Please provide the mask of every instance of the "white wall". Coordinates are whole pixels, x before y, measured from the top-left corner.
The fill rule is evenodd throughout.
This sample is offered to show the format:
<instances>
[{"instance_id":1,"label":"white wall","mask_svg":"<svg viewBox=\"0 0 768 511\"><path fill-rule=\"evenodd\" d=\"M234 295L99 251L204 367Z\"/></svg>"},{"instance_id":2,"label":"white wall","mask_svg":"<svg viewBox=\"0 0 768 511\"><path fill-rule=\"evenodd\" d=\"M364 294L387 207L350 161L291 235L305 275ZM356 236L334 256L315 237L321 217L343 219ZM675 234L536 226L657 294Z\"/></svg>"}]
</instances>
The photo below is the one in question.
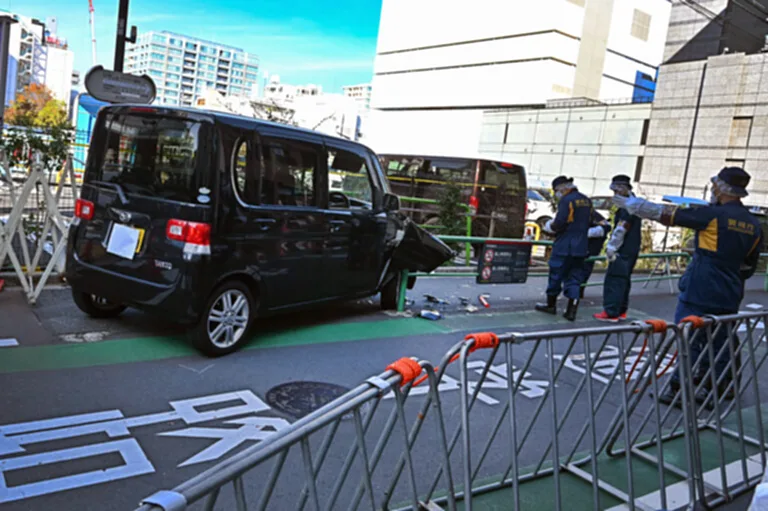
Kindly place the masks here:
<instances>
[{"instance_id":1,"label":"white wall","mask_svg":"<svg viewBox=\"0 0 768 511\"><path fill-rule=\"evenodd\" d=\"M366 143L378 153L426 154L448 156L472 156L477 154L477 143L479 139L483 112L479 110L394 111L371 110L365 134Z\"/></svg>"},{"instance_id":2,"label":"white wall","mask_svg":"<svg viewBox=\"0 0 768 511\"><path fill-rule=\"evenodd\" d=\"M622 105L618 106L606 106L485 112L480 136L479 151L485 156L521 164L526 167L530 182L550 182L554 177L564 174L574 177L580 189L586 193L596 195L608 194L611 177L621 173L634 177L639 155L643 157L644 147L640 144L644 121L650 118L651 105Z\"/></svg>"},{"instance_id":3,"label":"white wall","mask_svg":"<svg viewBox=\"0 0 768 511\"><path fill-rule=\"evenodd\" d=\"M74 61L74 55L72 51L52 47L48 47L47 51L48 53L45 74L45 86L50 89L56 99L63 101L67 105L69 105L69 99L72 88L72 76Z\"/></svg>"}]
</instances>

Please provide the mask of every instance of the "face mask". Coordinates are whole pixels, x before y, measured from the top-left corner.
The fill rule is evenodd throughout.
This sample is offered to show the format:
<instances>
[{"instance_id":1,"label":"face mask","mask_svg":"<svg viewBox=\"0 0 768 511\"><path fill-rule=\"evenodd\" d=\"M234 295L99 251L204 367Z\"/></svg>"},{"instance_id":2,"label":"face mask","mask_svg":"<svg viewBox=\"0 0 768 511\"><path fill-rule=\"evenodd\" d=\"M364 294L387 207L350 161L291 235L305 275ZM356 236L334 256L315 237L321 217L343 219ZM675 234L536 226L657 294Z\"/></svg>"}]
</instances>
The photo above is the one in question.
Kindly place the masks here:
<instances>
[{"instance_id":1,"label":"face mask","mask_svg":"<svg viewBox=\"0 0 768 511\"><path fill-rule=\"evenodd\" d=\"M556 191L555 193L555 197L558 199L561 199L563 195L564 194L560 191Z\"/></svg>"},{"instance_id":2,"label":"face mask","mask_svg":"<svg viewBox=\"0 0 768 511\"><path fill-rule=\"evenodd\" d=\"M717 205L719 202L719 201L714 191L710 193L709 202L709 203L713 205Z\"/></svg>"}]
</instances>

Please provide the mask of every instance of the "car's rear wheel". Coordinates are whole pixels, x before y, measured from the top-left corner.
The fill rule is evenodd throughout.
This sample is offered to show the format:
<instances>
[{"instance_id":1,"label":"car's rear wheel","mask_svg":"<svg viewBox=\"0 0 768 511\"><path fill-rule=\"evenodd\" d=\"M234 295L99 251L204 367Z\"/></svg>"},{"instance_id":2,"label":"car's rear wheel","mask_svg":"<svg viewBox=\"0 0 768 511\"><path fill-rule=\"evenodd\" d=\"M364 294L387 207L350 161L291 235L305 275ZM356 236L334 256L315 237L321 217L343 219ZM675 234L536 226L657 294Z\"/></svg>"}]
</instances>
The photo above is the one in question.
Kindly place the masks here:
<instances>
[{"instance_id":1,"label":"car's rear wheel","mask_svg":"<svg viewBox=\"0 0 768 511\"><path fill-rule=\"evenodd\" d=\"M125 305L112 302L104 298L72 288L72 292L73 300L78 308L86 314L94 318L104 319L117 317L126 309Z\"/></svg>"},{"instance_id":2,"label":"car's rear wheel","mask_svg":"<svg viewBox=\"0 0 768 511\"><path fill-rule=\"evenodd\" d=\"M221 356L237 350L246 340L254 320L256 311L255 301L249 288L244 283L237 281L229 281L218 287L212 294L200 319L199 323L192 333L195 344L198 349L209 356Z\"/></svg>"}]
</instances>

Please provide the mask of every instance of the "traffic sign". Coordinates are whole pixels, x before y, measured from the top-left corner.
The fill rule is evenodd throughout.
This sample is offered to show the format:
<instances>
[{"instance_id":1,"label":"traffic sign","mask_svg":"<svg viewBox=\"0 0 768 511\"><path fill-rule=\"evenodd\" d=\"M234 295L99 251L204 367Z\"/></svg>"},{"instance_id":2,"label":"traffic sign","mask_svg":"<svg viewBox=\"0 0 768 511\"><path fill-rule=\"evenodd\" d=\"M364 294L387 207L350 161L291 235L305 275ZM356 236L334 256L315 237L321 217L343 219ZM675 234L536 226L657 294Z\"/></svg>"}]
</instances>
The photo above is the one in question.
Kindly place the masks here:
<instances>
[{"instance_id":1,"label":"traffic sign","mask_svg":"<svg viewBox=\"0 0 768 511\"><path fill-rule=\"evenodd\" d=\"M138 76L107 70L100 66L94 66L85 77L85 86L89 94L98 100L113 103L132 103L149 104L156 98L156 87L152 79L146 75Z\"/></svg>"}]
</instances>

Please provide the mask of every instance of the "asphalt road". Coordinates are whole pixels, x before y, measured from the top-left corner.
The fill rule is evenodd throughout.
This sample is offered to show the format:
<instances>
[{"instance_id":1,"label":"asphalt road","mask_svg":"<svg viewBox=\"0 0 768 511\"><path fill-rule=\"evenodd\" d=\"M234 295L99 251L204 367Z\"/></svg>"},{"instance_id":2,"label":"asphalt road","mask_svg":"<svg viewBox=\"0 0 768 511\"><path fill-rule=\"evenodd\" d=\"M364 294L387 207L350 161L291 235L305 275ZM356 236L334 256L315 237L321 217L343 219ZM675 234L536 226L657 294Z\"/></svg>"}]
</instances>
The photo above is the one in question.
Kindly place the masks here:
<instances>
[{"instance_id":1,"label":"asphalt road","mask_svg":"<svg viewBox=\"0 0 768 511\"><path fill-rule=\"evenodd\" d=\"M249 346L237 353L218 359L205 359L180 339L182 331L162 320L129 310L117 320L99 321L86 318L73 305L67 289L46 290L33 310L25 305L18 291L10 289L0 293L0 507L4 511L64 509L132 510L141 498L176 485L229 456L257 443L342 391L382 372L389 363L403 356L416 356L438 363L445 352L469 331L526 331L572 327L564 319L531 312L533 302L541 297L545 281L539 278L519 286L477 286L468 279L424 279L410 294L415 312L428 305L422 295L430 294L451 302L440 307L445 318L433 322L404 314L382 313L374 299L261 321ZM497 386L485 384L471 418L479 433L472 438L477 453L484 444L484 429L497 418L506 397L502 354L494 363ZM657 288L634 288L630 319L672 319L676 298L664 282ZM548 384L548 358L538 352L525 377L517 412L526 426ZM289 495L296 495L296 481L303 481L300 452L296 449L288 458L270 509L298 509ZM338 473L355 431L353 421L343 421L321 481L321 495L326 495ZM527 441L520 463L536 464L551 438L550 409L541 414ZM446 373L451 377L441 389L449 434L459 422L458 368L451 366ZM436 438L432 424L428 428L415 470L420 484L434 476L436 452L428 446ZM480 471L480 478L502 473L507 465L508 440L501 435ZM557 381L558 409L562 411L582 375L575 366L564 369ZM568 448L589 414L581 399L568 420L561 442ZM590 315L600 310L600 287L589 289L576 326L596 326ZM382 457L380 483L390 475L401 452L394 442ZM753 280L744 303L768 306L768 295L762 292L762 279ZM248 495L261 494L267 466L245 480ZM616 409L617 394L611 394L597 418L606 427ZM381 431L392 400L385 399L370 428ZM534 347L521 346L513 354L513 365L521 367ZM393 496L393 502L408 502L408 488L403 477ZM409 418L414 417L423 399L415 394L406 405ZM462 296L481 309L468 314L460 303ZM477 296L489 292L490 309L481 308ZM564 354L567 344L555 345L555 354ZM312 449L317 449L321 438L312 438Z\"/></svg>"}]
</instances>

